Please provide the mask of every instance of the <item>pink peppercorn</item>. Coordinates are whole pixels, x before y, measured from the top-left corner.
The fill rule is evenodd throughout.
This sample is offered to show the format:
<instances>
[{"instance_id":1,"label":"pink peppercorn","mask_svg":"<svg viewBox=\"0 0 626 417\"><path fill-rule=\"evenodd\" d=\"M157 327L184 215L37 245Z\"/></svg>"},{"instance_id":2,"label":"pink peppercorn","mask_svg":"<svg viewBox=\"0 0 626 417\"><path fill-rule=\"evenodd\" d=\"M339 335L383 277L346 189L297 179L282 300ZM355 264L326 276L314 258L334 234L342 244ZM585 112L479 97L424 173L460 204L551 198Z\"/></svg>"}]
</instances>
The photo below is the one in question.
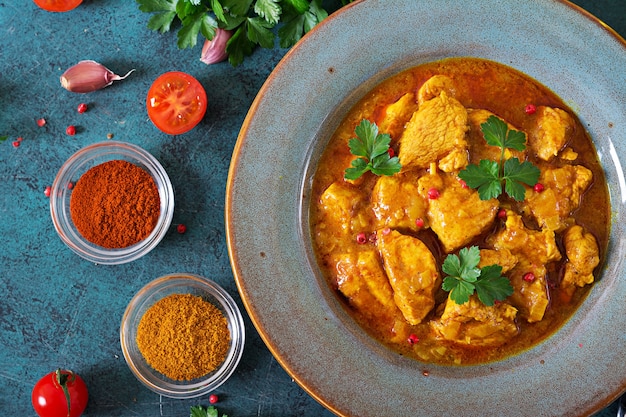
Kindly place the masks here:
<instances>
[{"instance_id":1,"label":"pink peppercorn","mask_svg":"<svg viewBox=\"0 0 626 417\"><path fill-rule=\"evenodd\" d=\"M88 107L86 103L80 103L77 108L78 113L82 113L81 114L87 111Z\"/></svg>"},{"instance_id":2,"label":"pink peppercorn","mask_svg":"<svg viewBox=\"0 0 626 417\"><path fill-rule=\"evenodd\" d=\"M177 228L177 232L180 234L184 234L185 233L187 229L185 224L178 224Z\"/></svg>"},{"instance_id":3,"label":"pink peppercorn","mask_svg":"<svg viewBox=\"0 0 626 417\"><path fill-rule=\"evenodd\" d=\"M459 179L459 182L462 188L466 189L470 188L469 187L466 182L467 181L465 181L461 179Z\"/></svg>"},{"instance_id":4,"label":"pink peppercorn","mask_svg":"<svg viewBox=\"0 0 626 417\"><path fill-rule=\"evenodd\" d=\"M360 232L359 234L358 232L356 239L357 243L362 244L363 244L367 243L368 239L365 233L364 232Z\"/></svg>"},{"instance_id":5,"label":"pink peppercorn","mask_svg":"<svg viewBox=\"0 0 626 417\"><path fill-rule=\"evenodd\" d=\"M439 190L433 187L434 188L430 188L427 193L429 199L434 200L439 198L440 197L440 193Z\"/></svg>"},{"instance_id":6,"label":"pink peppercorn","mask_svg":"<svg viewBox=\"0 0 626 417\"><path fill-rule=\"evenodd\" d=\"M497 214L497 217L500 219L506 219L507 215L506 210L504 209L500 209Z\"/></svg>"},{"instance_id":7,"label":"pink peppercorn","mask_svg":"<svg viewBox=\"0 0 626 417\"><path fill-rule=\"evenodd\" d=\"M528 272L523 275L523 280L530 283L531 281L532 283L535 279L535 275L532 272Z\"/></svg>"},{"instance_id":8,"label":"pink peppercorn","mask_svg":"<svg viewBox=\"0 0 626 417\"><path fill-rule=\"evenodd\" d=\"M216 404L219 400L218 396L215 394L211 394L209 397L209 403L212 404Z\"/></svg>"},{"instance_id":9,"label":"pink peppercorn","mask_svg":"<svg viewBox=\"0 0 626 417\"><path fill-rule=\"evenodd\" d=\"M535 113L536 111L536 106L533 104L527 104L524 110L526 114L531 115Z\"/></svg>"},{"instance_id":10,"label":"pink peppercorn","mask_svg":"<svg viewBox=\"0 0 626 417\"><path fill-rule=\"evenodd\" d=\"M533 188L535 192L540 193L545 189L544 185L540 183L536 183Z\"/></svg>"},{"instance_id":11,"label":"pink peppercorn","mask_svg":"<svg viewBox=\"0 0 626 417\"><path fill-rule=\"evenodd\" d=\"M43 127L46 123L46 120L43 118L39 118L36 122L39 127Z\"/></svg>"},{"instance_id":12,"label":"pink peppercorn","mask_svg":"<svg viewBox=\"0 0 626 417\"><path fill-rule=\"evenodd\" d=\"M416 219L415 223L418 228L419 228L423 227L425 223L423 219L424 218L419 218L417 219Z\"/></svg>"},{"instance_id":13,"label":"pink peppercorn","mask_svg":"<svg viewBox=\"0 0 626 417\"><path fill-rule=\"evenodd\" d=\"M12 146L16 148L19 147L21 142L18 140L12 142Z\"/></svg>"},{"instance_id":14,"label":"pink peppercorn","mask_svg":"<svg viewBox=\"0 0 626 417\"><path fill-rule=\"evenodd\" d=\"M50 186L46 186L44 190L44 193L46 197L50 197L51 193L51 188Z\"/></svg>"},{"instance_id":15,"label":"pink peppercorn","mask_svg":"<svg viewBox=\"0 0 626 417\"><path fill-rule=\"evenodd\" d=\"M413 345L419 342L419 338L415 333L414 335L413 333L409 335L407 340L409 344Z\"/></svg>"},{"instance_id":16,"label":"pink peppercorn","mask_svg":"<svg viewBox=\"0 0 626 417\"><path fill-rule=\"evenodd\" d=\"M390 158L393 158L395 156L395 152L392 148L388 148L388 151L387 151Z\"/></svg>"},{"instance_id":17,"label":"pink peppercorn","mask_svg":"<svg viewBox=\"0 0 626 417\"><path fill-rule=\"evenodd\" d=\"M69 125L66 129L66 134L72 136L76 134L76 130L75 126L71 125Z\"/></svg>"}]
</instances>

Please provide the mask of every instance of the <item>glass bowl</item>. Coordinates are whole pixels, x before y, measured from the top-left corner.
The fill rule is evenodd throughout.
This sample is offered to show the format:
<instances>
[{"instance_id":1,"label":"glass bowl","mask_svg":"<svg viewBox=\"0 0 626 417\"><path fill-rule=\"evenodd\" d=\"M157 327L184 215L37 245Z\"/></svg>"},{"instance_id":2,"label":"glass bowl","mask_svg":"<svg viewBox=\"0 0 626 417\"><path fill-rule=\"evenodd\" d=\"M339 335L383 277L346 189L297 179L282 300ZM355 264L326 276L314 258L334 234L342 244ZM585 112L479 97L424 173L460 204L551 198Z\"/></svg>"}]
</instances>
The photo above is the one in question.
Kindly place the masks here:
<instances>
[{"instance_id":1,"label":"glass bowl","mask_svg":"<svg viewBox=\"0 0 626 417\"><path fill-rule=\"evenodd\" d=\"M62 165L51 187L50 200L50 207L52 219L56 230L64 243L72 250L83 258L98 264L120 264L130 262L139 258L147 253L157 246L170 227L174 210L174 192L168 175L158 160L145 150L133 144L116 141L107 141L93 144L81 149L74 154ZM124 160L132 163L142 168L152 176L158 189L160 200L160 213L156 226L147 238L130 246L117 249L104 248L85 239L79 232L73 223L70 212L70 200L72 192L72 186L86 171L95 166L111 160Z\"/></svg>"},{"instance_id":2,"label":"glass bowl","mask_svg":"<svg viewBox=\"0 0 626 417\"><path fill-rule=\"evenodd\" d=\"M129 303L123 316L120 331L120 341L124 357L130 369L140 382L154 392L167 397L182 399L198 397L214 390L226 381L235 370L242 356L245 339L245 329L242 315L233 299L224 289L214 282L206 278L193 274L175 273L160 277L149 283L138 292ZM203 377L188 381L180 381L171 379L152 368L143 357L136 343L138 325L145 312L156 302L172 294L190 294L201 297L212 304L220 310L226 318L231 337L230 345L224 361L218 368Z\"/></svg>"}]
</instances>

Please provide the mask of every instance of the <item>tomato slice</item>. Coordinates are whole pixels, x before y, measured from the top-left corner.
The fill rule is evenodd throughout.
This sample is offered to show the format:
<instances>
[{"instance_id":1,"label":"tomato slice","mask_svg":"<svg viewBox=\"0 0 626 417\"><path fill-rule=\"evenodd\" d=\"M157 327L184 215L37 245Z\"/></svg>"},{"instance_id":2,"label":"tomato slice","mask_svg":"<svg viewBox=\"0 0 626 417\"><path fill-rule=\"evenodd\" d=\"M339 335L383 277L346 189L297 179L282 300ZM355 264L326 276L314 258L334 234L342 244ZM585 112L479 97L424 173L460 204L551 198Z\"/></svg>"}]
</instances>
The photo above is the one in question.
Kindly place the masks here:
<instances>
[{"instance_id":1,"label":"tomato slice","mask_svg":"<svg viewBox=\"0 0 626 417\"><path fill-rule=\"evenodd\" d=\"M183 72L173 71L162 74L154 81L148 92L146 101L148 116L157 128L165 133L173 135L185 133L197 125L205 115L207 107L207 98L206 93L199 81L192 76Z\"/></svg>"},{"instance_id":2,"label":"tomato slice","mask_svg":"<svg viewBox=\"0 0 626 417\"><path fill-rule=\"evenodd\" d=\"M66 12L71 10L75 8L82 3L82 0L33 0L36 5L41 8L48 11L55 12Z\"/></svg>"}]
</instances>

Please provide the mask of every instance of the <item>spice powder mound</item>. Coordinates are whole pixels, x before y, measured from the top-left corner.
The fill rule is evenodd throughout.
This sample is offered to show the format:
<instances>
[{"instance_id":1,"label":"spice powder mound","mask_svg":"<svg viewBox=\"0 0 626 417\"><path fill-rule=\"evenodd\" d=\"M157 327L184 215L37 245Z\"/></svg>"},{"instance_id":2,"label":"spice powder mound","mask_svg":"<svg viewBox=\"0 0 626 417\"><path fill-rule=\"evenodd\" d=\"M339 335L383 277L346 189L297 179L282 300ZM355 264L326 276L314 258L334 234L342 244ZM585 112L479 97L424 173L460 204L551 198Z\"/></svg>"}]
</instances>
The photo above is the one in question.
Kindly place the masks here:
<instances>
[{"instance_id":1,"label":"spice powder mound","mask_svg":"<svg viewBox=\"0 0 626 417\"><path fill-rule=\"evenodd\" d=\"M145 312L139 323L136 340L138 347L145 360L157 371L174 380L191 380L202 377L215 370L225 359L229 349L231 337L226 318L218 308L201 297L190 294L172 294L158 301Z\"/></svg>"},{"instance_id":2,"label":"spice powder mound","mask_svg":"<svg viewBox=\"0 0 626 417\"><path fill-rule=\"evenodd\" d=\"M90 242L105 248L126 248L148 237L156 225L160 214L160 199L157 186L151 175L141 167L124 160L113 160L92 167L80 177L75 185L70 198L70 212L72 220L80 234Z\"/></svg>"}]
</instances>

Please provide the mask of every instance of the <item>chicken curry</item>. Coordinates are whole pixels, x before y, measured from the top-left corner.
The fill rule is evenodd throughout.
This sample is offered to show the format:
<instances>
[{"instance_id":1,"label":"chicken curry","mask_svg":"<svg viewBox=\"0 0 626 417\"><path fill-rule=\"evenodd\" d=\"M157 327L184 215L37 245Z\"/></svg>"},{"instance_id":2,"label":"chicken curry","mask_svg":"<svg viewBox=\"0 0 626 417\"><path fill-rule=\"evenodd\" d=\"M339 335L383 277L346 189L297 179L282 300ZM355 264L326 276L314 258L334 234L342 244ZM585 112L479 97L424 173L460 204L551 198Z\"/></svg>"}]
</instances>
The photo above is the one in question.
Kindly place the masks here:
<instances>
[{"instance_id":1,"label":"chicken curry","mask_svg":"<svg viewBox=\"0 0 626 417\"><path fill-rule=\"evenodd\" d=\"M408 69L380 83L351 109L332 136L318 164L313 181L310 220L313 245L321 271L353 317L370 335L399 353L421 361L444 364L478 364L500 359L530 348L557 330L575 312L598 275L609 234L610 210L606 182L593 145L582 123L554 93L529 77L505 65L477 58L451 58ZM489 304L473 293L462 303L442 287L446 275L442 267L447 258L473 247L480 256L477 268L497 265L511 292ZM516 184L524 197L515 199L505 192L491 198L462 179L464 171L498 159L536 166L536 181ZM364 119L377 127L379 133L389 135L388 159L397 158L398 172L379 175L369 171L354 179L347 179L346 173L356 159L348 144ZM520 132L523 146L509 149L488 143L484 127L495 115L509 131Z\"/></svg>"}]
</instances>

